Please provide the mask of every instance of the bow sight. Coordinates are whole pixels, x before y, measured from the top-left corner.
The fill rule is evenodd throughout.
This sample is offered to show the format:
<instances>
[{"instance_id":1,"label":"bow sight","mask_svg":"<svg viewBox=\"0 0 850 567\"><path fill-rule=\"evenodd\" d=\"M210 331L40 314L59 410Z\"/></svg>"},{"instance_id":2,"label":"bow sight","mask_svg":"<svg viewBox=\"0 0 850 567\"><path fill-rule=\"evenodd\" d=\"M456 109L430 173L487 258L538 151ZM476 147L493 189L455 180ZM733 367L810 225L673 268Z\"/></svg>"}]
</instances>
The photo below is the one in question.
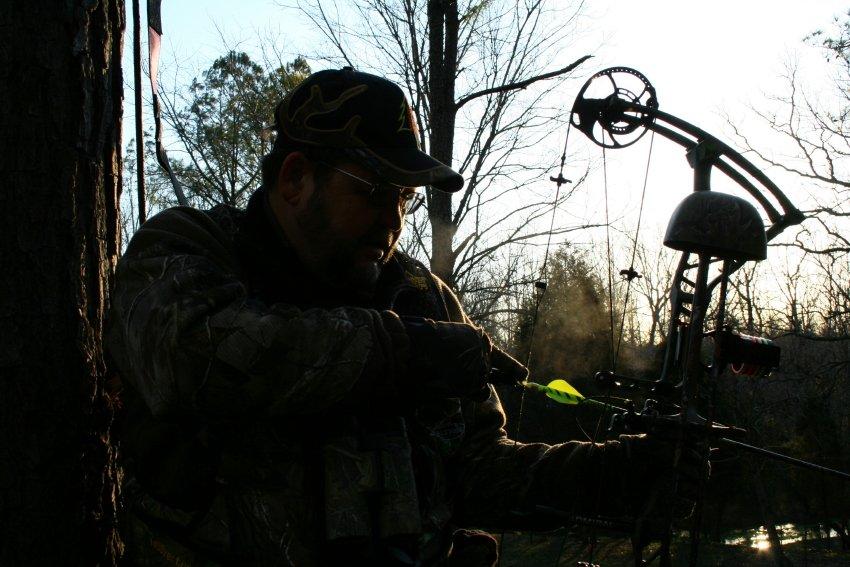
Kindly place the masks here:
<instances>
[{"instance_id":1,"label":"bow sight","mask_svg":"<svg viewBox=\"0 0 850 567\"><path fill-rule=\"evenodd\" d=\"M608 394L617 389L641 389L648 399L639 411L629 401L624 408L584 398L574 388L562 389L553 382L548 386L526 383L526 388L539 391L568 404L591 402L613 413L610 430L617 433L649 433L677 440L677 455L681 454L685 438L703 440L707 459L709 445L725 445L850 479L848 474L742 443L746 430L713 422L714 400L719 376L728 369L739 375L767 375L779 365L780 346L767 339L740 334L726 325L726 296L729 277L746 262L766 259L768 243L788 227L802 222L804 216L763 172L726 144L692 124L659 110L655 88L640 72L630 68L616 67L597 72L581 88L572 107L570 123L603 149L616 149L633 145L649 130L683 146L693 173L693 192L678 205L669 222L663 244L681 252L670 294L671 313L661 374L655 381L619 375L614 370L597 373L596 378ZM671 565L669 523L665 535L651 534L662 546L648 558L642 558L648 534L641 532L641 518L625 523L632 528L636 565L644 565L657 558L662 566ZM711 174L716 168L745 190L762 210L741 197L711 191ZM700 503L691 535L691 565L696 564ZM710 362L705 362L701 344L708 337L712 343ZM640 275L631 267L620 272L629 282ZM594 525L594 518L582 520L573 514L572 522ZM709 320L709 303L716 298L713 320ZM560 185L564 181L562 173L552 180ZM707 418L697 413L697 405L702 406ZM702 385L709 386L710 394L706 395Z\"/></svg>"}]
</instances>

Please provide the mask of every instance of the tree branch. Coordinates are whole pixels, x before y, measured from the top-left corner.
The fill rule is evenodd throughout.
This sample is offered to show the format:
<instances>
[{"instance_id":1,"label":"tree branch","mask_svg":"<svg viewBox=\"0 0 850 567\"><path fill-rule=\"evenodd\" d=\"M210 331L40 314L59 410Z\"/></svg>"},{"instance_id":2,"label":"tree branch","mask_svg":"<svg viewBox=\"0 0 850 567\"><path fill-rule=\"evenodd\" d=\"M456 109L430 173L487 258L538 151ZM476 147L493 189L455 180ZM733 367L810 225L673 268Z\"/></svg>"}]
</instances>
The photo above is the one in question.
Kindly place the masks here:
<instances>
[{"instance_id":1,"label":"tree branch","mask_svg":"<svg viewBox=\"0 0 850 567\"><path fill-rule=\"evenodd\" d=\"M534 83L556 77L570 72L584 62L592 57L592 55L585 55L564 68L532 77L524 80L498 86L489 88L474 92L461 98L455 105L456 110L460 109L466 104L485 95L514 90L523 89Z\"/></svg>"}]
</instances>

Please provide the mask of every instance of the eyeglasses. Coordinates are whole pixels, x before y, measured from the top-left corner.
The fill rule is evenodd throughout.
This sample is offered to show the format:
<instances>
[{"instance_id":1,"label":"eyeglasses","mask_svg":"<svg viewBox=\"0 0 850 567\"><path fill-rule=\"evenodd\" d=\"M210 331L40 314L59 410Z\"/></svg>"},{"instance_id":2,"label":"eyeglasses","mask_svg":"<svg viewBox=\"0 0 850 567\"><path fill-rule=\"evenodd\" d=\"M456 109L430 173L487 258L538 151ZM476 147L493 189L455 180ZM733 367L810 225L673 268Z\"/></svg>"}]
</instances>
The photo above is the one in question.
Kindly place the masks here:
<instances>
[{"instance_id":1,"label":"eyeglasses","mask_svg":"<svg viewBox=\"0 0 850 567\"><path fill-rule=\"evenodd\" d=\"M406 188L402 186L383 181L373 182L362 178L352 173L329 164L325 162L320 162L324 165L344 175L354 179L368 186L369 190L368 196L371 204L378 207L382 206L390 200L395 199L400 209L406 214L413 214L424 203L424 198L422 194L413 192L404 192Z\"/></svg>"}]
</instances>

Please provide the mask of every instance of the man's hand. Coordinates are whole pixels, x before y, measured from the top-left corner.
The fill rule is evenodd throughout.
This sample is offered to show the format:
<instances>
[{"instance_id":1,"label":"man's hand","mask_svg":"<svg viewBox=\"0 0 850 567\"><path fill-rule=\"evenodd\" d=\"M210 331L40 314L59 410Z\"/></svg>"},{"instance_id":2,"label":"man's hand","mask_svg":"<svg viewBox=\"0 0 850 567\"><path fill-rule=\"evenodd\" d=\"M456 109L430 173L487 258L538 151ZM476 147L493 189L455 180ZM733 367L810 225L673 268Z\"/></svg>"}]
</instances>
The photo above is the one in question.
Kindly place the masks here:
<instances>
[{"instance_id":1,"label":"man's hand","mask_svg":"<svg viewBox=\"0 0 850 567\"><path fill-rule=\"evenodd\" d=\"M494 346L491 356L491 372L489 378L489 382L495 384L517 385L523 382L528 378L529 372L527 368L513 357L507 353Z\"/></svg>"},{"instance_id":2,"label":"man's hand","mask_svg":"<svg viewBox=\"0 0 850 567\"><path fill-rule=\"evenodd\" d=\"M413 317L401 317L410 342L410 357L408 363L408 375L402 388L421 400L429 400L454 397L470 398L477 401L484 401L490 396L489 383L493 381L492 376L498 377L499 381L519 381L527 375L525 367L504 352L493 346L489 337L480 329L469 324L442 322Z\"/></svg>"}]
</instances>

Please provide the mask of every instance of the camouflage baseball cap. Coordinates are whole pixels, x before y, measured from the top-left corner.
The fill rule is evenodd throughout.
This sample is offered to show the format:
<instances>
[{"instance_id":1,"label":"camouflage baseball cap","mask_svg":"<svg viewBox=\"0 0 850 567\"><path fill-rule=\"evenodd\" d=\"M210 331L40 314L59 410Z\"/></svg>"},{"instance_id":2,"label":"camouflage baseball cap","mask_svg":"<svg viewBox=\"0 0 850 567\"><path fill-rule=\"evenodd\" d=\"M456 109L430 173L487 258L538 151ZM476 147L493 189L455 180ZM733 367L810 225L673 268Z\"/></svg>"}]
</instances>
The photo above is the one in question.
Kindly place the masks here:
<instances>
[{"instance_id":1,"label":"camouflage baseball cap","mask_svg":"<svg viewBox=\"0 0 850 567\"><path fill-rule=\"evenodd\" d=\"M414 115L402 90L388 79L347 68L321 71L311 75L285 97L278 106L275 114L278 143L285 141L319 147L339 149L356 161L372 169L385 180L395 184L414 187L428 185L447 192L455 192L462 188L464 181L460 174L421 150L419 144L419 134Z\"/></svg>"}]
</instances>

